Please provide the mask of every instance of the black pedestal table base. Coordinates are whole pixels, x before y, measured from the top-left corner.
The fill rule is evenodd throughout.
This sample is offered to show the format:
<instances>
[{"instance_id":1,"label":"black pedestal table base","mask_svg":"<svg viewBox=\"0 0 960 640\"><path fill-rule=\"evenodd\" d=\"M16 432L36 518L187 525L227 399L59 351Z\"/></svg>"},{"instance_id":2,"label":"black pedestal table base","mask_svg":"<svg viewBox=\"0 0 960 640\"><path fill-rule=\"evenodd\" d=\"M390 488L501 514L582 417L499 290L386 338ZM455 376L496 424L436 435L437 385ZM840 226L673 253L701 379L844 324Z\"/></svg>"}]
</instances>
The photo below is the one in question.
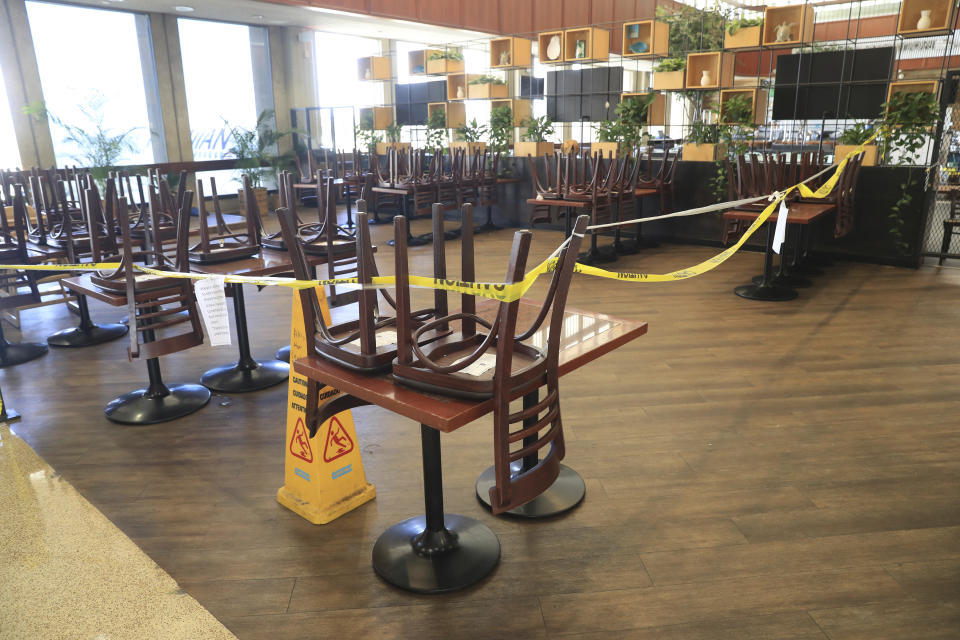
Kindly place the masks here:
<instances>
[{"instance_id":1,"label":"black pedestal table base","mask_svg":"<svg viewBox=\"0 0 960 640\"><path fill-rule=\"evenodd\" d=\"M279 348L275 355L275 359L283 362L290 363L291 349L290 345Z\"/></svg>"},{"instance_id":2,"label":"black pedestal table base","mask_svg":"<svg viewBox=\"0 0 960 640\"><path fill-rule=\"evenodd\" d=\"M289 355L286 363L277 360L261 361L254 360L250 354L249 339L245 310L245 304L242 284L230 282L233 296L234 310L240 358L237 363L212 369L204 373L201 379L202 384L215 391L227 393L238 393L255 391L279 384L289 377Z\"/></svg>"},{"instance_id":3,"label":"black pedestal table base","mask_svg":"<svg viewBox=\"0 0 960 640\"><path fill-rule=\"evenodd\" d=\"M122 323L94 324L90 318L86 295L77 295L80 322L78 326L55 333L47 338L48 345L56 347L71 348L85 347L100 344L117 339L127 334L128 326Z\"/></svg>"},{"instance_id":4,"label":"black pedestal table base","mask_svg":"<svg viewBox=\"0 0 960 640\"><path fill-rule=\"evenodd\" d=\"M168 386L163 385L163 391L153 388L140 389L123 395L110 402L105 409L106 417L114 422L133 425L148 425L173 420L191 414L207 404L211 395L210 390L203 385L193 384L176 384Z\"/></svg>"},{"instance_id":5,"label":"black pedestal table base","mask_svg":"<svg viewBox=\"0 0 960 640\"><path fill-rule=\"evenodd\" d=\"M0 320L0 368L21 364L37 358L47 353L48 349L46 345L35 343L9 343L5 338L3 334L2 320Z\"/></svg>"},{"instance_id":6,"label":"black pedestal table base","mask_svg":"<svg viewBox=\"0 0 960 640\"><path fill-rule=\"evenodd\" d=\"M421 425L421 434L424 481L425 515L407 519L391 527L379 537L373 548L372 559L374 571L385 581L404 590L425 593L440 593L462 589L483 579L496 567L500 556L500 545L497 537L488 527L474 519L459 515L445 515L443 509L440 432L426 425Z\"/></svg>"},{"instance_id":7,"label":"black pedestal table base","mask_svg":"<svg viewBox=\"0 0 960 640\"><path fill-rule=\"evenodd\" d=\"M736 295L746 299L762 301L786 301L794 299L798 296L798 291L785 286L770 284L751 284L736 287L734 291Z\"/></svg>"}]
</instances>

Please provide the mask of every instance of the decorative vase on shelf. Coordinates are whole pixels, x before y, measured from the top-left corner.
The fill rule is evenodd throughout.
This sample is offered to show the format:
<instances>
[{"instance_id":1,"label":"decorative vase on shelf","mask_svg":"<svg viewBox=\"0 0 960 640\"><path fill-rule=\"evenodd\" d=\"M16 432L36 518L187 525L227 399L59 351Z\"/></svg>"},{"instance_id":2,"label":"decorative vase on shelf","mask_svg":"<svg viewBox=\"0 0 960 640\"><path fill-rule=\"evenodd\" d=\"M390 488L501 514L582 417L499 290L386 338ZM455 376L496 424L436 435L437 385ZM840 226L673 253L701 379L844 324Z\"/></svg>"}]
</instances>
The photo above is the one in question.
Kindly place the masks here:
<instances>
[{"instance_id":1,"label":"decorative vase on shelf","mask_svg":"<svg viewBox=\"0 0 960 640\"><path fill-rule=\"evenodd\" d=\"M364 79L367 80L371 80L372 78L372 73L370 68L366 68L364 75Z\"/></svg>"},{"instance_id":2,"label":"decorative vase on shelf","mask_svg":"<svg viewBox=\"0 0 960 640\"><path fill-rule=\"evenodd\" d=\"M558 60L561 54L561 43L559 35L553 35L548 44L546 52L546 59L553 61Z\"/></svg>"},{"instance_id":3,"label":"decorative vase on shelf","mask_svg":"<svg viewBox=\"0 0 960 640\"><path fill-rule=\"evenodd\" d=\"M457 89L456 95L458 99L463 99L464 97L464 89L462 86L458 86Z\"/></svg>"},{"instance_id":4,"label":"decorative vase on shelf","mask_svg":"<svg viewBox=\"0 0 960 640\"><path fill-rule=\"evenodd\" d=\"M775 27L776 33L776 42L788 42L792 41L791 35L792 33L792 28L797 23L788 23L784 22Z\"/></svg>"},{"instance_id":5,"label":"decorative vase on shelf","mask_svg":"<svg viewBox=\"0 0 960 640\"><path fill-rule=\"evenodd\" d=\"M916 30L925 30L930 28L932 23L931 16L931 10L927 9L921 11L921 15L916 26Z\"/></svg>"},{"instance_id":6,"label":"decorative vase on shelf","mask_svg":"<svg viewBox=\"0 0 960 640\"><path fill-rule=\"evenodd\" d=\"M499 58L499 62L500 66L510 66L510 51L501 51Z\"/></svg>"},{"instance_id":7,"label":"decorative vase on shelf","mask_svg":"<svg viewBox=\"0 0 960 640\"><path fill-rule=\"evenodd\" d=\"M701 87L708 87L714 84L711 72L712 71L704 69L702 72L700 83Z\"/></svg>"}]
</instances>

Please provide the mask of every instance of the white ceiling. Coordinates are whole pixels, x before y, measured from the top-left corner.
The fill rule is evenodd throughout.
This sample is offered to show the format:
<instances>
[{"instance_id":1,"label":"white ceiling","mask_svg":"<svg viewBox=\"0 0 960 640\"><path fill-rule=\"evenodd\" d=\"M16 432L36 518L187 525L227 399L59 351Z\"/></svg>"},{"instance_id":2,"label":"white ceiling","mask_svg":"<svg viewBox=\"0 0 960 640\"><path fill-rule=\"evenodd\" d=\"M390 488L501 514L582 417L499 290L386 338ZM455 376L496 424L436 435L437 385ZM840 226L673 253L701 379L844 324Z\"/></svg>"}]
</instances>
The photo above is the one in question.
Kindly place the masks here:
<instances>
[{"instance_id":1,"label":"white ceiling","mask_svg":"<svg viewBox=\"0 0 960 640\"><path fill-rule=\"evenodd\" d=\"M406 21L340 12L311 10L307 8L247 0L69 0L68 4L84 5L98 8L173 14L183 17L227 21L266 26L295 26L368 37L404 40L429 44L463 43L475 40L489 38L490 34L464 30L439 27ZM179 12L174 8L179 5L193 7L193 12Z\"/></svg>"}]
</instances>

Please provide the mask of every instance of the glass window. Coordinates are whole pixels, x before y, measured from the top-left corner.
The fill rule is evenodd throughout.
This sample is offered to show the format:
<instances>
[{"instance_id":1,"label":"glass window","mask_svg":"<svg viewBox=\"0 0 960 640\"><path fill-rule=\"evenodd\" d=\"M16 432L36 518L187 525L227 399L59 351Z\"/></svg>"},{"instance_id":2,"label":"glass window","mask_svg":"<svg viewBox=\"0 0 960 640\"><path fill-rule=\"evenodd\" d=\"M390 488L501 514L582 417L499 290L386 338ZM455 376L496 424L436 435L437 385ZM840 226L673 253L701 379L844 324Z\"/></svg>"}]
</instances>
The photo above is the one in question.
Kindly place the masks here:
<instances>
[{"instance_id":1,"label":"glass window","mask_svg":"<svg viewBox=\"0 0 960 640\"><path fill-rule=\"evenodd\" d=\"M359 80L357 59L366 56L381 55L380 43L374 39L324 32L316 32L314 43L318 92L318 105L329 107L349 107L349 109L339 108L333 110L333 125L337 149L352 150L354 146L354 117L359 122L358 108L384 104L384 82ZM331 148L333 143L329 131L324 130L319 145L314 144L314 150L320 146ZM318 141L317 131L313 131L314 143Z\"/></svg>"},{"instance_id":2,"label":"glass window","mask_svg":"<svg viewBox=\"0 0 960 640\"><path fill-rule=\"evenodd\" d=\"M0 169L10 169L22 166L19 154L12 115L10 109L5 87L2 68L0 68Z\"/></svg>"},{"instance_id":3,"label":"glass window","mask_svg":"<svg viewBox=\"0 0 960 640\"><path fill-rule=\"evenodd\" d=\"M229 152L233 145L230 133L230 127L255 128L258 115L255 92L250 30L246 25L182 18L178 22L178 26L194 161L220 160L233 157ZM226 194L228 190L220 184L239 188L240 182L233 171L204 172L203 177L216 176L219 191Z\"/></svg>"},{"instance_id":4,"label":"glass window","mask_svg":"<svg viewBox=\"0 0 960 640\"><path fill-rule=\"evenodd\" d=\"M151 163L154 159L138 41L136 14L30 1L26 5L46 107L50 115L54 149L58 164L77 164L89 166L95 162L97 146L87 142L101 128L107 135L116 136L129 132L124 138L129 144L122 147L114 162L120 164Z\"/></svg>"}]
</instances>

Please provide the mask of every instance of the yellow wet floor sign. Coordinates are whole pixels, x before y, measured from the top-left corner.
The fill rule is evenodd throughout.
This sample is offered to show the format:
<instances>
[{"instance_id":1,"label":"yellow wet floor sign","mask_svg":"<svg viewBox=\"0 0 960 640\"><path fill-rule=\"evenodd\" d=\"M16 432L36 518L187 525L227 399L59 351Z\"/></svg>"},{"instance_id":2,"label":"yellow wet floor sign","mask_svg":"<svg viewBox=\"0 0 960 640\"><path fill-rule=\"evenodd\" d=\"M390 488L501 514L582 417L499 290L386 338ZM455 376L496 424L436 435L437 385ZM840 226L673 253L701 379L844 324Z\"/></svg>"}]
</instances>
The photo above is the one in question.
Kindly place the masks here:
<instances>
[{"instance_id":1,"label":"yellow wet floor sign","mask_svg":"<svg viewBox=\"0 0 960 640\"><path fill-rule=\"evenodd\" d=\"M295 373L291 367L288 388L285 447L285 484L277 493L278 502L314 524L326 524L375 497L375 487L366 480L351 412L348 410L334 416L319 427L315 436L311 438L305 424L307 379ZM308 339L303 332L304 323L299 291L294 290L292 297L291 346L291 361L307 356ZM325 321L330 324L329 312L322 287L316 287L317 294ZM333 390L329 386L319 390L321 403Z\"/></svg>"}]
</instances>

